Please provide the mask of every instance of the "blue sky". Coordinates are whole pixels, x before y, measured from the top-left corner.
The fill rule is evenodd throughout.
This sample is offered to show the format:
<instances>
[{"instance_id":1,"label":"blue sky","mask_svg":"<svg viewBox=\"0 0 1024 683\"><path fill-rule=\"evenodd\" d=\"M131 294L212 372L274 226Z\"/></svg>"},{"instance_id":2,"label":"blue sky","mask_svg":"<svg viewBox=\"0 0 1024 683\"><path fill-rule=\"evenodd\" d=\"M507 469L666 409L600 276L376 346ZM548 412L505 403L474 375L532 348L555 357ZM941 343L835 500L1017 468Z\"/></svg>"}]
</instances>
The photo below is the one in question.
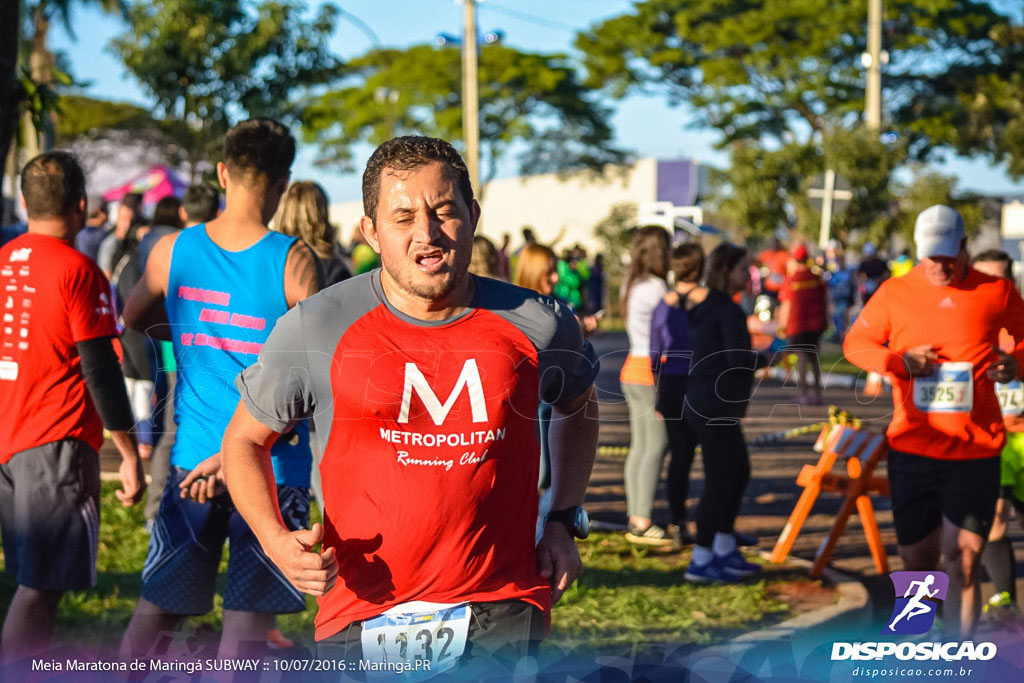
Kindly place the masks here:
<instances>
[{"instance_id":1,"label":"blue sky","mask_svg":"<svg viewBox=\"0 0 1024 683\"><path fill-rule=\"evenodd\" d=\"M575 31L628 10L633 3L626 0L502 0L496 3L485 0L478 5L478 23L480 31L503 30L506 43L522 49L552 52L570 52ZM641 156L672 157L693 157L723 166L727 157L712 148L716 131L688 128L693 116L685 107L670 108L663 99L634 96L612 104L614 111L613 124L619 144ZM77 6L73 21L78 40L73 42L58 23L52 31L52 47L68 52L77 78L92 83L84 92L92 96L149 105L144 92L107 48L111 38L125 29L121 21L89 7ZM431 41L440 32L459 34L463 8L453 0L348 0L336 4L344 11L368 24L386 46L401 46ZM936 165L942 172L955 174L960 180L959 187L991 194L1024 194L1024 181L1013 182L1002 169L991 167L987 162L952 156L945 163ZM301 147L292 178L318 180L335 202L360 198L359 174L342 174L312 166L314 149ZM369 36L343 17L339 22L330 47L343 58L353 57L373 47ZM361 168L371 148L359 148L355 167ZM514 163L505 163L500 176L515 175ZM1007 8L1016 0L996 0Z\"/></svg>"}]
</instances>

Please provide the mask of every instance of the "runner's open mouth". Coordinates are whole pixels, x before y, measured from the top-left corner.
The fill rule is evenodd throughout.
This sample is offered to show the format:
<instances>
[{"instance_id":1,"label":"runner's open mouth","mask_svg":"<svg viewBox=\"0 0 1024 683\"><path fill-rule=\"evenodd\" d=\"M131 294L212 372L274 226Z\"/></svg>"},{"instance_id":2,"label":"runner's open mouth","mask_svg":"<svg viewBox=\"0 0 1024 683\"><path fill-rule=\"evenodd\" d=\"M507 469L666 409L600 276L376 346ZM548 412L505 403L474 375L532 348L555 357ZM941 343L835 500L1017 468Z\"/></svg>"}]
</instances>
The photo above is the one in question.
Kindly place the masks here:
<instances>
[{"instance_id":1,"label":"runner's open mouth","mask_svg":"<svg viewBox=\"0 0 1024 683\"><path fill-rule=\"evenodd\" d=\"M433 252L417 254L414 258L418 266L429 268L439 266L443 261L443 252L437 251L439 252Z\"/></svg>"}]
</instances>

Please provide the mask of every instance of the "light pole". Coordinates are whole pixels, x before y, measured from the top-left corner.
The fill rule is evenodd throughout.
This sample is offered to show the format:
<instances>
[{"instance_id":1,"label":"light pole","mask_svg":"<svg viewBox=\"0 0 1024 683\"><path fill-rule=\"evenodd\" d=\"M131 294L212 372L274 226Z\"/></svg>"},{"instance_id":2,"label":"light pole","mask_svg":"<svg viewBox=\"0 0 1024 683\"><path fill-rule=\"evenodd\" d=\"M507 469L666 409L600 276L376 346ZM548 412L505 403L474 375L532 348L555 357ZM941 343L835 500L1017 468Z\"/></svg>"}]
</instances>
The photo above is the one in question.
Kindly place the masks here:
<instances>
[{"instance_id":1,"label":"light pole","mask_svg":"<svg viewBox=\"0 0 1024 683\"><path fill-rule=\"evenodd\" d=\"M881 65L888 62L888 56L881 48L882 8L882 0L868 0L868 32L867 41L868 51L862 55L862 62L867 69L867 77L865 103L865 116L868 127L873 130L879 130L882 122L881 83Z\"/></svg>"},{"instance_id":2,"label":"light pole","mask_svg":"<svg viewBox=\"0 0 1024 683\"><path fill-rule=\"evenodd\" d=\"M479 183L479 157L478 72L477 32L475 0L462 0L464 9L463 18L462 63L462 94L463 128L466 146L466 162L472 186L477 194L480 190Z\"/></svg>"}]
</instances>

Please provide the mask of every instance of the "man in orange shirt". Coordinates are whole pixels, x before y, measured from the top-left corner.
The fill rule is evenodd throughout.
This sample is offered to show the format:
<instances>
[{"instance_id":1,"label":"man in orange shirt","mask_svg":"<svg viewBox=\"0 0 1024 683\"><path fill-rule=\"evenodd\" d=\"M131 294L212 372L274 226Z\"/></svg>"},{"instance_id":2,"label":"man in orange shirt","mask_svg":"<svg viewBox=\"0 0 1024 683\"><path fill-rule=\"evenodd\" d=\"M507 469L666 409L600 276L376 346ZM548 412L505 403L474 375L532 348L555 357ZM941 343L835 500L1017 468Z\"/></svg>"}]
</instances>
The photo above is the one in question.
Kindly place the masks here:
<instances>
[{"instance_id":1,"label":"man in orange shirt","mask_svg":"<svg viewBox=\"0 0 1024 683\"><path fill-rule=\"evenodd\" d=\"M895 524L901 557L907 570L935 570L940 564L952 584L945 610L947 622L963 634L971 633L980 611L979 558L992 522L1001 479L999 455L1004 442L1004 427L994 384L1018 379L1024 363L1024 302L1008 280L994 278L969 268L962 218L953 208L938 205L921 212L914 227L919 264L903 277L885 281L863 310L846 339L844 351L849 361L868 371L888 374L893 386L894 413L887 431L890 446L889 471ZM1019 341L1010 353L1000 352L997 343L1002 328Z\"/></svg>"},{"instance_id":2,"label":"man in orange shirt","mask_svg":"<svg viewBox=\"0 0 1024 683\"><path fill-rule=\"evenodd\" d=\"M762 284L763 292L777 301L786 276L789 258L789 253L782 245L781 240L773 236L771 247L761 252L758 259L762 267Z\"/></svg>"}]
</instances>

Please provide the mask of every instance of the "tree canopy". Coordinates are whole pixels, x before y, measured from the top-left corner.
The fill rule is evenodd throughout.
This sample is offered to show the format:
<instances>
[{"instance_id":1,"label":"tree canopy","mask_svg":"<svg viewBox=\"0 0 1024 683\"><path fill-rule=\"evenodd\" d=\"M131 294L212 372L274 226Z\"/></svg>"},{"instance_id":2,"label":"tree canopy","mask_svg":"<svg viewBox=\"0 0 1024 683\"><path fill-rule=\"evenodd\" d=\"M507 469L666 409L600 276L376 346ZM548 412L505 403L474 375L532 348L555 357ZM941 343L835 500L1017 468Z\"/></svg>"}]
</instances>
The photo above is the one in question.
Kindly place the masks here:
<instances>
[{"instance_id":1,"label":"tree canopy","mask_svg":"<svg viewBox=\"0 0 1024 683\"><path fill-rule=\"evenodd\" d=\"M494 177L500 158L512 149L518 149L522 171L536 173L582 167L596 168L625 160L626 154L613 146L608 109L600 105L564 55L524 52L502 44L484 45L479 54L479 110L482 183ZM463 141L461 98L461 56L458 48L418 45L403 49L375 49L347 63L346 75L337 86L308 103L302 116L305 140L319 144L319 163L350 168L353 145L360 142L377 144L398 134L425 134L453 141Z\"/></svg>"},{"instance_id":2,"label":"tree canopy","mask_svg":"<svg viewBox=\"0 0 1024 683\"><path fill-rule=\"evenodd\" d=\"M734 141L774 139L782 143L804 139L837 126L851 127L862 118L864 98L864 71L859 60L866 49L866 2L857 0L642 0L628 13L607 20L578 35L575 45L583 52L590 85L604 84L618 97L634 90L665 93L672 103L690 102L700 125L720 130L719 145L723 147ZM993 69L1007 49L997 38L1010 21L986 2L967 0L887 0L884 6L884 46L890 57L883 81L886 107L902 114L896 122L907 122L916 104L933 96L942 76L954 80L966 74ZM910 151L923 156L930 148L931 140L918 134ZM918 130L925 130L920 109L914 117ZM927 114L949 117L949 112L929 108Z\"/></svg>"},{"instance_id":3,"label":"tree canopy","mask_svg":"<svg viewBox=\"0 0 1024 683\"><path fill-rule=\"evenodd\" d=\"M576 46L583 52L588 84L620 98L631 92L662 93L673 104L688 103L694 112L693 126L716 130L716 146L730 150L733 165L718 176L722 214L756 234L766 235L783 225L815 236L820 217L806 198L810 180L830 167L849 180L854 196L844 211L834 216L833 229L838 235L859 228L877 237L902 228L891 171L908 160L926 160L939 148L987 155L993 162L1007 162L1011 175L1024 176L1024 31L989 3L979 0L885 0L882 45L890 57L883 76L883 104L890 117L886 129L898 132L898 141L887 145L863 126L865 75L860 56L866 51L867 7L861 0L640 0L628 12L604 21L577 35Z\"/></svg>"},{"instance_id":4,"label":"tree canopy","mask_svg":"<svg viewBox=\"0 0 1024 683\"><path fill-rule=\"evenodd\" d=\"M224 133L234 120L246 116L266 116L289 120L297 116L293 95L300 89L326 82L338 74L339 64L326 47L335 25L338 9L324 4L313 18L305 18L305 4L296 0L262 0L256 4L242 0L165 0L157 4L144 0L134 0L127 9L129 31L113 40L112 48L155 101L157 113L165 119L179 121L176 140L188 150L192 163L206 156L210 144Z\"/></svg>"}]
</instances>

